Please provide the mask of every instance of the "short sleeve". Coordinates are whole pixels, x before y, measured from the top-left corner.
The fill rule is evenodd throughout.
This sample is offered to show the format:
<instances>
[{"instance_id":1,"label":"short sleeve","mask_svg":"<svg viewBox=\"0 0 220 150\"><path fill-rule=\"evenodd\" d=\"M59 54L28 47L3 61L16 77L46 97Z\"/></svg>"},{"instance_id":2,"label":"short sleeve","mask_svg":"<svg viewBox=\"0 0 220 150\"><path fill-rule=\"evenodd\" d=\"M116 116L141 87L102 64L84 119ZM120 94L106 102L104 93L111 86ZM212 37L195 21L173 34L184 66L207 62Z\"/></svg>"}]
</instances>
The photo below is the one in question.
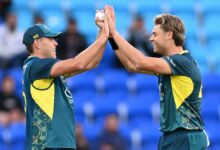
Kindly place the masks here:
<instances>
[{"instance_id":1,"label":"short sleeve","mask_svg":"<svg viewBox=\"0 0 220 150\"><path fill-rule=\"evenodd\" d=\"M34 61L30 69L30 78L32 82L39 79L46 79L50 78L50 74L52 67L57 61L56 59L51 58L48 58L44 59L38 59Z\"/></svg>"},{"instance_id":2,"label":"short sleeve","mask_svg":"<svg viewBox=\"0 0 220 150\"><path fill-rule=\"evenodd\" d=\"M171 55L173 56L168 56L162 57L169 65L172 71L172 74L175 75L182 75L189 76L190 74L190 70L191 66L190 62L185 56L181 55Z\"/></svg>"}]
</instances>

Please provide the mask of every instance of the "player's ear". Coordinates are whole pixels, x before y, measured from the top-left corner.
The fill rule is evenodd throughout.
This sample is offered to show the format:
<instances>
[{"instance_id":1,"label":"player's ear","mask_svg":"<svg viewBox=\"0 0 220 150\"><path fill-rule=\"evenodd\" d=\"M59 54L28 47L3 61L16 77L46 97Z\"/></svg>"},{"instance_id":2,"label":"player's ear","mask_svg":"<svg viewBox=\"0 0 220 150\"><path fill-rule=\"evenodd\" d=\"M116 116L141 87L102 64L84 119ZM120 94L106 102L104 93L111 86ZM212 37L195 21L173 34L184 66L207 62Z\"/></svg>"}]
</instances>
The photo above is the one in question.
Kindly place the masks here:
<instances>
[{"instance_id":1,"label":"player's ear","mask_svg":"<svg viewBox=\"0 0 220 150\"><path fill-rule=\"evenodd\" d=\"M169 31L167 33L167 39L172 39L173 37L173 32Z\"/></svg>"},{"instance_id":2,"label":"player's ear","mask_svg":"<svg viewBox=\"0 0 220 150\"><path fill-rule=\"evenodd\" d=\"M35 41L34 39L33 46L34 48L35 46L38 50L40 47L40 42L37 38Z\"/></svg>"}]
</instances>

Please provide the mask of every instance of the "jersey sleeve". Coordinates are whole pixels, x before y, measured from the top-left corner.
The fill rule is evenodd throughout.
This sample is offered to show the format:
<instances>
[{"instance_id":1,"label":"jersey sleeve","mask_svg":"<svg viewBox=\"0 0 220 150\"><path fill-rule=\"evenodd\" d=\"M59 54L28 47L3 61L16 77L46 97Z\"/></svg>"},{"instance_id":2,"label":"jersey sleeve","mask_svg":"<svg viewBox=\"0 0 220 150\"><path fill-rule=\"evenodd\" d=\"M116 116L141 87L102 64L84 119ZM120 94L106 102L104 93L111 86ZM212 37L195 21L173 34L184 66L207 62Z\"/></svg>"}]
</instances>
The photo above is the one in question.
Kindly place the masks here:
<instances>
[{"instance_id":1,"label":"jersey sleeve","mask_svg":"<svg viewBox=\"0 0 220 150\"><path fill-rule=\"evenodd\" d=\"M190 62L185 56L181 55L172 55L174 56L170 56L162 57L169 65L172 71L172 74L175 75L183 75L188 76L190 73L190 69L191 65Z\"/></svg>"},{"instance_id":2,"label":"jersey sleeve","mask_svg":"<svg viewBox=\"0 0 220 150\"><path fill-rule=\"evenodd\" d=\"M32 82L39 79L47 79L51 78L50 73L53 66L58 60L51 58L48 58L44 59L39 59L35 61L32 65L30 69L30 78Z\"/></svg>"}]
</instances>

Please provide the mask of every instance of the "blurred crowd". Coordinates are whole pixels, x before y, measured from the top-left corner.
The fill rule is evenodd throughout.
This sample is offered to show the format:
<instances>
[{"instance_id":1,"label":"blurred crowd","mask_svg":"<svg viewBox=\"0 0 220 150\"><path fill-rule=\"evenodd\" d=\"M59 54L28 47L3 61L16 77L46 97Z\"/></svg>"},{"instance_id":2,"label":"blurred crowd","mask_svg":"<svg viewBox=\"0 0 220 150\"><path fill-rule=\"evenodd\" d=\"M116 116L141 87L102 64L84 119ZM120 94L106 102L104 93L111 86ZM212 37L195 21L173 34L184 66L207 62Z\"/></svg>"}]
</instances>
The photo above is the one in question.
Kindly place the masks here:
<instances>
[{"instance_id":1,"label":"blurred crowd","mask_svg":"<svg viewBox=\"0 0 220 150\"><path fill-rule=\"evenodd\" d=\"M13 143L13 136L18 136L13 134L12 130L20 130L19 136L24 139L25 133L25 113L24 102L22 98L22 95L17 92L16 79L9 73L11 69L16 68L22 69L23 61L29 56L23 44L22 45L23 32L18 29L18 16L15 11L11 10L12 0L1 0L0 3L0 138L6 145L6 149L12 149L9 144ZM125 138L119 130L122 120L115 114L108 114L103 120L105 121L101 123L102 128L100 133L94 138L92 138L92 143L85 131L85 126L78 122L76 126L77 150L127 150L130 145L128 142L130 140ZM90 42L86 35L79 28L79 21L74 17L67 17L67 26L62 35L58 41L57 52L57 58L62 60L75 57L78 54L87 48ZM147 20L146 16L142 16L142 14L134 13L130 25L126 30L126 37L129 42L147 56L160 57L160 55L154 53L153 48L149 40L150 34L146 27L147 21L153 22L153 20ZM104 57L99 67L101 68L109 65L116 69L124 69L118 59L114 55L114 53L106 50ZM46 23L42 14L39 12L34 14L33 20L33 24L42 23ZM191 46L194 42L185 43L184 49ZM158 121L158 108L156 108L155 120ZM105 55L111 56L114 59L106 59ZM201 40L205 42L205 39L200 36ZM198 49L196 49L197 54L202 53L202 51L197 52ZM211 67L215 69L216 66L212 65ZM204 53L201 57L206 57ZM215 64L212 60L210 64ZM102 85L102 81L98 84ZM2 149L0 142L0 149ZM108 45L106 49L109 49Z\"/></svg>"},{"instance_id":2,"label":"blurred crowd","mask_svg":"<svg viewBox=\"0 0 220 150\"><path fill-rule=\"evenodd\" d=\"M28 53L26 52L25 47L22 42L23 31L19 31L17 25L18 19L15 12L10 10L11 2L10 0L2 0L0 3L0 10L1 14L0 19L0 60L1 58L0 67L2 69L7 69L15 67L21 67L24 60L28 57ZM66 29L63 33L61 37L58 41L57 51L57 55L58 59L65 59L75 57L79 53L87 48L88 44L88 40L85 37L79 30L77 25L77 21L74 17L70 17L66 20L68 20L68 24ZM149 35L145 28L145 20L141 15L137 14L138 15L134 15L132 23L127 31L128 31L127 38L130 43L134 46L139 49L145 54L151 56L159 57L159 55L153 53L152 47L149 41ZM41 23L45 23L43 18L40 13L34 15L33 24ZM108 62L110 63L114 63L115 67L120 66L120 63Z\"/></svg>"},{"instance_id":3,"label":"blurred crowd","mask_svg":"<svg viewBox=\"0 0 220 150\"><path fill-rule=\"evenodd\" d=\"M77 150L120 150L127 150L128 148L128 143L127 143L125 138L119 131L119 118L114 114L109 114L105 119L105 121L103 127L103 128L95 140L94 139L92 143L89 143L84 134L82 126L78 123L76 126L76 132L77 146Z\"/></svg>"}]
</instances>

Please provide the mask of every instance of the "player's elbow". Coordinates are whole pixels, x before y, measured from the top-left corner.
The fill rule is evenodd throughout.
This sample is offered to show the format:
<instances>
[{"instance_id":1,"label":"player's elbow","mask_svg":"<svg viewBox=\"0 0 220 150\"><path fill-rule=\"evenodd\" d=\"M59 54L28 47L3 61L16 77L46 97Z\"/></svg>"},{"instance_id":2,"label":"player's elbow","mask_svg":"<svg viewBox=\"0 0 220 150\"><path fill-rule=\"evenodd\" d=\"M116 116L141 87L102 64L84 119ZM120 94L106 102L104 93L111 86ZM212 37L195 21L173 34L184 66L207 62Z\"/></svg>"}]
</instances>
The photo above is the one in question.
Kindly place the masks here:
<instances>
[{"instance_id":1,"label":"player's elbow","mask_svg":"<svg viewBox=\"0 0 220 150\"><path fill-rule=\"evenodd\" d=\"M91 63L87 65L85 69L88 70L94 69L95 68L99 66L99 62L97 61L92 63Z\"/></svg>"},{"instance_id":2,"label":"player's elbow","mask_svg":"<svg viewBox=\"0 0 220 150\"><path fill-rule=\"evenodd\" d=\"M143 70L144 68L144 62L140 61L137 61L136 63L135 61L134 68L136 71L139 70Z\"/></svg>"},{"instance_id":3,"label":"player's elbow","mask_svg":"<svg viewBox=\"0 0 220 150\"><path fill-rule=\"evenodd\" d=\"M74 71L84 71L86 68L86 64L85 64L82 62L78 61L78 63L76 60L75 62L71 64L71 70Z\"/></svg>"},{"instance_id":4,"label":"player's elbow","mask_svg":"<svg viewBox=\"0 0 220 150\"><path fill-rule=\"evenodd\" d=\"M130 63L125 63L127 64L123 64L127 71L131 73L136 73L137 71L138 73L137 68L134 64Z\"/></svg>"},{"instance_id":5,"label":"player's elbow","mask_svg":"<svg viewBox=\"0 0 220 150\"><path fill-rule=\"evenodd\" d=\"M85 65L87 64L81 64L79 63L77 67L77 70L80 71L85 71L90 70L94 68L95 68L95 64L91 64Z\"/></svg>"},{"instance_id":6,"label":"player's elbow","mask_svg":"<svg viewBox=\"0 0 220 150\"><path fill-rule=\"evenodd\" d=\"M75 69L73 70L82 71L86 69L86 68L87 67L81 64L78 64L72 67L73 68Z\"/></svg>"},{"instance_id":7,"label":"player's elbow","mask_svg":"<svg viewBox=\"0 0 220 150\"><path fill-rule=\"evenodd\" d=\"M86 66L84 69L83 67L83 71L85 71L93 69L97 67L97 65L90 65Z\"/></svg>"},{"instance_id":8,"label":"player's elbow","mask_svg":"<svg viewBox=\"0 0 220 150\"><path fill-rule=\"evenodd\" d=\"M131 73L133 73L137 72L137 69L133 66L128 66L130 67L126 67L126 70Z\"/></svg>"}]
</instances>

